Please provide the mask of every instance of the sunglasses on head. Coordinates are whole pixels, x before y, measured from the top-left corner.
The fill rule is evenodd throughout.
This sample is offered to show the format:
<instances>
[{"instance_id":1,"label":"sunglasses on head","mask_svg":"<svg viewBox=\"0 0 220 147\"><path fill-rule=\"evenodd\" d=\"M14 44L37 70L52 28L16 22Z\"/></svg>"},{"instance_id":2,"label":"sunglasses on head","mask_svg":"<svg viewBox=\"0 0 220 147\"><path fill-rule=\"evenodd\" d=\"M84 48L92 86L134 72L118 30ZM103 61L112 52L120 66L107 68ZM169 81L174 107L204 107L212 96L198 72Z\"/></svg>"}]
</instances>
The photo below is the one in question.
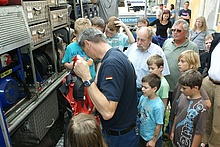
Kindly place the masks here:
<instances>
[{"instance_id":1,"label":"sunglasses on head","mask_svg":"<svg viewBox=\"0 0 220 147\"><path fill-rule=\"evenodd\" d=\"M182 30L176 29L172 29L173 32L177 31L175 32L180 33L182 32Z\"/></svg>"}]
</instances>

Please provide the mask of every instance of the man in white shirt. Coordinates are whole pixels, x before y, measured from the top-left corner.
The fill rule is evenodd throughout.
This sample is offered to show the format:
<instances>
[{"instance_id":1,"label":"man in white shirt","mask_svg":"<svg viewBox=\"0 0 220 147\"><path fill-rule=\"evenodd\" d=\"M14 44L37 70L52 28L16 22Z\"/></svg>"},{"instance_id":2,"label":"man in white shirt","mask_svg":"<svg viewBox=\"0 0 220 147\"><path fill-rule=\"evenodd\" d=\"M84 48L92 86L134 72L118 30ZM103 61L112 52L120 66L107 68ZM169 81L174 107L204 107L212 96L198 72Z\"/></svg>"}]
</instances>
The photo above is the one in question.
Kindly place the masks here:
<instances>
[{"instance_id":1,"label":"man in white shirt","mask_svg":"<svg viewBox=\"0 0 220 147\"><path fill-rule=\"evenodd\" d=\"M212 104L211 108L209 110L209 114L207 119L206 128L205 135L204 133L203 143L208 144L209 147L215 147L220 146L220 120L219 122L220 116L219 114L220 110L220 75L220 68L219 64L220 60L219 58L220 50L220 33L215 33L211 35L213 36L213 40L211 44L210 51L208 59L208 66L207 64L208 72L208 76L205 77L203 81L202 86L205 90L207 93Z\"/></svg>"},{"instance_id":2,"label":"man in white shirt","mask_svg":"<svg viewBox=\"0 0 220 147\"><path fill-rule=\"evenodd\" d=\"M163 9L164 5L162 4L160 4L159 7L156 12L156 17L158 20L161 16L163 12Z\"/></svg>"},{"instance_id":3,"label":"man in white shirt","mask_svg":"<svg viewBox=\"0 0 220 147\"><path fill-rule=\"evenodd\" d=\"M141 90L142 84L141 79L148 74L149 74L149 71L147 63L146 63L149 57L156 54L160 55L163 58L164 62L164 69L162 72L163 76L169 75L170 73L167 61L164 53L161 47L160 47L152 42L152 37L153 33L152 30L148 27L142 27L138 30L137 31L137 36L136 40L137 42L133 44L124 52L132 63L135 69L135 70L137 77L136 83L137 85L138 96L139 98L142 94Z\"/></svg>"}]
</instances>

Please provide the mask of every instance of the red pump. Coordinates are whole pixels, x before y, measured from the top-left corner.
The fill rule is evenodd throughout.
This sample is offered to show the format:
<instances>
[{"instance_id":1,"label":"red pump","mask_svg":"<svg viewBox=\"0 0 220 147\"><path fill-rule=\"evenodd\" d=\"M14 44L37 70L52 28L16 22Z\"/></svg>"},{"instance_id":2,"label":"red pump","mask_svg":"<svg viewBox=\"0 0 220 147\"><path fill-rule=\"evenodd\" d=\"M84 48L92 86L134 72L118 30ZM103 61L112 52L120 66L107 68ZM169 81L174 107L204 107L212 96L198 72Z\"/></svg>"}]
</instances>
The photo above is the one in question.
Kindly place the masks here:
<instances>
[{"instance_id":1,"label":"red pump","mask_svg":"<svg viewBox=\"0 0 220 147\"><path fill-rule=\"evenodd\" d=\"M62 84L63 84L60 89L61 92L65 98L69 103L72 109L73 113L74 116L80 113L82 113L91 114L94 107L87 90L84 86L81 79L79 78L73 73L73 72L69 74L62 80ZM76 61L80 58L79 56L75 56L72 60L73 60L73 68L74 66ZM95 116L96 120L97 118L98 123L100 122L98 116ZM88 60L89 65L91 61L92 60ZM63 88L64 87L66 88Z\"/></svg>"},{"instance_id":2,"label":"red pump","mask_svg":"<svg viewBox=\"0 0 220 147\"><path fill-rule=\"evenodd\" d=\"M8 4L8 0L0 0L0 5L2 6L3 5L7 5Z\"/></svg>"}]
</instances>

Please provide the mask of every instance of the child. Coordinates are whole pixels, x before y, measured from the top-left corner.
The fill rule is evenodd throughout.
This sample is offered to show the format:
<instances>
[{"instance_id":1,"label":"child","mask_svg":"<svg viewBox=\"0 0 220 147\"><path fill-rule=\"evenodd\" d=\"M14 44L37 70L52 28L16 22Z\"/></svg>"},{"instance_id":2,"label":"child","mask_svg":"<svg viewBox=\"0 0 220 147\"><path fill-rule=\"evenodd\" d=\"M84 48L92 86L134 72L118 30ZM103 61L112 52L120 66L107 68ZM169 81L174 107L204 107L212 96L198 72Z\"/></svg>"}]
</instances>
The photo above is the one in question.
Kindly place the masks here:
<instances>
[{"instance_id":1,"label":"child","mask_svg":"<svg viewBox=\"0 0 220 147\"><path fill-rule=\"evenodd\" d=\"M192 147L197 147L200 145L202 138L202 134L204 134L207 114L207 107L200 93L200 88L202 84L203 77L202 76L198 71L191 69L182 74L179 79L179 83L181 86L181 92L184 93L180 95L179 100L176 111L175 112L175 116L173 125L171 135L170 137L173 142L173 146L176 147L185 147L183 146Z\"/></svg>"},{"instance_id":2,"label":"child","mask_svg":"<svg viewBox=\"0 0 220 147\"><path fill-rule=\"evenodd\" d=\"M64 56L62 60L62 63L65 65L63 66L69 70L71 70L73 67L73 63L72 58L76 56L76 55L80 55L81 57L86 59L87 61L89 58L79 45L76 40L75 42L74 40L74 42L68 45L65 52ZM91 23L89 19L83 18L79 18L75 21L74 28L75 33L77 41L77 37L78 39L79 34L87 28L91 27ZM95 70L95 67L93 63L90 67L90 73L93 79L94 79L96 74Z\"/></svg>"},{"instance_id":3,"label":"child","mask_svg":"<svg viewBox=\"0 0 220 147\"><path fill-rule=\"evenodd\" d=\"M130 43L131 44L135 42L135 40L129 28L121 21L120 21L117 17L113 16L109 18L106 24L105 33L108 42L112 47L116 47L120 49L119 50L123 51L125 47L128 47ZM126 35L123 33L119 33L120 26L124 28L127 35Z\"/></svg>"},{"instance_id":4,"label":"child","mask_svg":"<svg viewBox=\"0 0 220 147\"><path fill-rule=\"evenodd\" d=\"M205 52L201 53L200 55L200 59L201 67L199 67L198 71L200 71L200 72L204 77L207 76L207 64L209 52L211 45L213 39L212 34L210 34L206 36L205 39L205 43L204 41L205 45Z\"/></svg>"},{"instance_id":5,"label":"child","mask_svg":"<svg viewBox=\"0 0 220 147\"><path fill-rule=\"evenodd\" d=\"M164 104L165 109L164 112L164 116L165 114L167 105L169 89L169 85L167 81L162 75L163 66L164 64L163 59L160 55L156 54L154 55L152 55L147 61L148 66L149 70L150 73L154 73L158 75L161 79L161 83L160 87L156 93L162 100Z\"/></svg>"},{"instance_id":6,"label":"child","mask_svg":"<svg viewBox=\"0 0 220 147\"><path fill-rule=\"evenodd\" d=\"M197 70L199 66L200 61L199 60L199 55L195 51L189 50L185 50L187 51L182 52L178 58L179 64L178 62L178 67L181 73L183 73L188 70L191 69ZM179 102L179 98L182 93L180 90L181 89L181 85L178 83L175 88L173 92L173 103L170 112L169 121L169 125L172 126L174 118L174 114L176 107L177 106ZM200 90L202 97L203 98L205 102L209 109L211 107L211 103L208 96L202 87ZM169 136L170 133L169 132L165 132L167 133L166 136Z\"/></svg>"},{"instance_id":7,"label":"child","mask_svg":"<svg viewBox=\"0 0 220 147\"><path fill-rule=\"evenodd\" d=\"M88 114L82 113L79 114L73 117L72 118L69 123L68 128L67 135L67 139L66 146L69 147L107 147L107 146L102 135L102 132L100 126L97 122L94 116Z\"/></svg>"},{"instance_id":8,"label":"child","mask_svg":"<svg viewBox=\"0 0 220 147\"><path fill-rule=\"evenodd\" d=\"M162 129L164 113L164 105L161 99L156 95L156 91L160 88L161 80L159 76L153 73L150 73L150 74L142 78L142 90L143 94L140 98L140 103L139 101L138 109L140 120L140 136L139 147L153 146L160 147L162 146L162 138L161 140L162 133Z\"/></svg>"},{"instance_id":9,"label":"child","mask_svg":"<svg viewBox=\"0 0 220 147\"><path fill-rule=\"evenodd\" d=\"M199 56L195 51L191 50L187 50L183 52L182 52L179 57L178 60L179 60L178 67L181 73L183 73L188 70L191 69L198 70L198 68L200 65ZM200 91L203 98L205 102L209 109L211 107L211 103L208 96L204 90L205 89L201 88ZM173 97L174 95L174 99L173 102L179 97L181 93L180 89L180 85L178 84L174 90Z\"/></svg>"},{"instance_id":10,"label":"child","mask_svg":"<svg viewBox=\"0 0 220 147\"><path fill-rule=\"evenodd\" d=\"M99 29L102 33L103 32L105 27L105 23L103 19L100 17L96 17L98 16L95 17L91 19L92 27Z\"/></svg>"}]
</instances>

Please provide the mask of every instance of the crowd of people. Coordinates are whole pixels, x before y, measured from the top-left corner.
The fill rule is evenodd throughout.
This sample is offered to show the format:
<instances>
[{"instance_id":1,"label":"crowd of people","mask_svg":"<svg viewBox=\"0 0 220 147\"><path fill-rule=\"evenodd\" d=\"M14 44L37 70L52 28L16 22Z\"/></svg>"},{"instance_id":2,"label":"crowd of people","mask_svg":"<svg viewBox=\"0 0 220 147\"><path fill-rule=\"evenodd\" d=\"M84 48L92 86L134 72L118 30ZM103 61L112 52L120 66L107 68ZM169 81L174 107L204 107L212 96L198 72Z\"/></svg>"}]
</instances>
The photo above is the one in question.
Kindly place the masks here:
<instances>
[{"instance_id":1,"label":"crowd of people","mask_svg":"<svg viewBox=\"0 0 220 147\"><path fill-rule=\"evenodd\" d=\"M175 16L176 12L173 4L170 5L170 10L164 8L162 3L157 14L157 19L152 22L141 16L137 23L136 37L131 32L126 24L125 24L117 18L118 14L117 7L119 0L90 0L99 5L99 9L100 17L96 17L90 20L85 18L78 18L75 23L75 38L72 43L68 45L62 62L68 70L72 69L77 76L81 78L83 83L86 88L98 114L100 120L100 124L89 114L79 114L73 117L69 123L67 134L67 146L72 146L89 147L93 146L108 147L162 147L162 140L171 140L174 147L193 146L204 146L215 147L220 146L220 124L218 112L220 103L219 99L220 93L220 67L218 66L220 49L220 33L216 33L209 34L207 30L206 19L202 16L197 18L191 30L190 25L191 12L188 0L184 4L184 9L179 10L178 17ZM165 121L167 105L170 105L169 123L165 127ZM76 54L82 56L76 61L71 60ZM94 64L88 64L87 60L91 58ZM120 28L124 29L125 33L119 32ZM156 25L156 31L153 29Z\"/></svg>"}]
</instances>

